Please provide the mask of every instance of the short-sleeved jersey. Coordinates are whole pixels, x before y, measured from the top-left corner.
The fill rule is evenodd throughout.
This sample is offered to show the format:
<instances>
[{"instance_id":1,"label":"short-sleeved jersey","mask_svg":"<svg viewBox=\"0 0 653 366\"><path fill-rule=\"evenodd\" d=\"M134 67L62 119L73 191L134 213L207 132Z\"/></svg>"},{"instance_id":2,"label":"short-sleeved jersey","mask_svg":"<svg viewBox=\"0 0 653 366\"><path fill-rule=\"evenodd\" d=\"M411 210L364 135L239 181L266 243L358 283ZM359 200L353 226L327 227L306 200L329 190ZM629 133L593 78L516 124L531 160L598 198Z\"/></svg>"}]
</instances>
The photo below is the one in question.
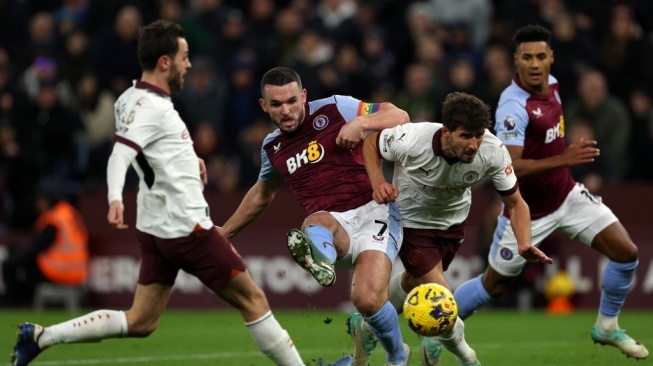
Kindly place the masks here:
<instances>
[{"instance_id":1,"label":"short-sleeved jersey","mask_svg":"<svg viewBox=\"0 0 653 366\"><path fill-rule=\"evenodd\" d=\"M438 123L422 122L406 124L383 130L379 135L378 147L381 157L390 161L395 161L393 183L398 187L399 193L397 201L402 217L403 226L407 228L445 230L466 220L471 204L471 187L486 177L490 178L495 188L500 194L507 195L514 193L517 189L517 180L513 170L509 153L504 145L490 132L486 130L474 160L470 163L463 163L459 159L445 157L440 143L442 124Z\"/></svg>"},{"instance_id":2,"label":"short-sleeved jersey","mask_svg":"<svg viewBox=\"0 0 653 366\"><path fill-rule=\"evenodd\" d=\"M301 205L308 214L323 210L341 212L362 206L372 200L372 189L363 163L361 143L352 151L336 145L336 138L341 128L356 117L371 113L372 105L348 96L335 95L327 98L305 103L305 119L293 134L283 133L278 129L269 134L263 142L262 153L262 167L258 179L264 181L269 180L271 176L280 174L289 185Z\"/></svg>"},{"instance_id":3,"label":"short-sleeved jersey","mask_svg":"<svg viewBox=\"0 0 653 366\"><path fill-rule=\"evenodd\" d=\"M553 76L549 76L549 90L547 95L532 94L524 89L516 76L512 83L502 92L496 112L496 122L495 129L497 137L506 145L523 147L522 158L538 160L562 154L566 147L563 111L558 91L558 82ZM531 177L523 178L519 180L521 194L529 206L532 219L545 216L555 211L562 203L575 184L568 168L564 167L551 170Z\"/></svg>"},{"instance_id":4,"label":"short-sleeved jersey","mask_svg":"<svg viewBox=\"0 0 653 366\"><path fill-rule=\"evenodd\" d=\"M209 215L208 205L203 195L203 184L200 177L198 158L193 149L193 143L186 126L175 109L169 96L162 90L148 83L137 81L133 86L125 91L115 103L116 134L115 139L117 143L122 143L136 150L139 155L131 162L140 179L137 200L137 212L136 227L141 231L162 238L170 239L189 235L198 224L203 228L208 229L213 225Z\"/></svg>"}]
</instances>

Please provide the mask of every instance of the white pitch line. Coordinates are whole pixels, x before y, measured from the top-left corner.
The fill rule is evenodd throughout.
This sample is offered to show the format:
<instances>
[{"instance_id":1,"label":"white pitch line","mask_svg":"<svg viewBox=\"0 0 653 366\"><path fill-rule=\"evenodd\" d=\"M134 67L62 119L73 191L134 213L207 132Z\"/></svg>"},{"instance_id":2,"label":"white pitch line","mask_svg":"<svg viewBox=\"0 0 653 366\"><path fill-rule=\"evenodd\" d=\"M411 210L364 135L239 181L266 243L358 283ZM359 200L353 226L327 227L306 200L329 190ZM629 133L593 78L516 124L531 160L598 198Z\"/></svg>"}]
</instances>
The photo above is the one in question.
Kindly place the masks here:
<instances>
[{"instance_id":1,"label":"white pitch line","mask_svg":"<svg viewBox=\"0 0 653 366\"><path fill-rule=\"evenodd\" d=\"M255 357L266 358L263 354L257 351L251 351L249 352L230 352L202 354L192 354L160 356L136 357L126 357L99 359L67 360L63 361L35 361L30 364L37 365L47 366L70 365L97 365L133 363L148 363L165 361L186 360L197 360L230 359L236 359L246 357L250 358ZM343 353L337 350L327 351L322 349L320 350L302 350L302 353Z\"/></svg>"},{"instance_id":2,"label":"white pitch line","mask_svg":"<svg viewBox=\"0 0 653 366\"><path fill-rule=\"evenodd\" d=\"M48 366L71 365L107 365L131 363L149 363L165 361L184 360L201 360L232 359L257 357L264 358L263 354L257 351L250 351L248 352L229 352L219 353L174 355L142 357L126 357L99 359L68 360L62 361L36 361L32 363L33 365ZM591 346L591 340L588 338L587 342L583 341L536 342L509 343L507 342L500 343L492 342L473 342L474 349L499 349L509 347L513 347L536 349L567 348L578 348L580 344ZM321 354L327 356L341 354L343 350L330 350L321 349L317 350L301 350L302 353ZM647 344L653 343L653 339L645 339L641 342Z\"/></svg>"},{"instance_id":3,"label":"white pitch line","mask_svg":"<svg viewBox=\"0 0 653 366\"><path fill-rule=\"evenodd\" d=\"M145 363L163 361L186 360L205 360L231 358L254 357L260 356L265 357L259 352L227 352L225 353L197 354L188 355L190 354L181 355L142 357L127 357L100 359L69 360L61 361L35 361L33 365L48 365L52 366L59 365L92 365L113 364L136 363Z\"/></svg>"}]
</instances>

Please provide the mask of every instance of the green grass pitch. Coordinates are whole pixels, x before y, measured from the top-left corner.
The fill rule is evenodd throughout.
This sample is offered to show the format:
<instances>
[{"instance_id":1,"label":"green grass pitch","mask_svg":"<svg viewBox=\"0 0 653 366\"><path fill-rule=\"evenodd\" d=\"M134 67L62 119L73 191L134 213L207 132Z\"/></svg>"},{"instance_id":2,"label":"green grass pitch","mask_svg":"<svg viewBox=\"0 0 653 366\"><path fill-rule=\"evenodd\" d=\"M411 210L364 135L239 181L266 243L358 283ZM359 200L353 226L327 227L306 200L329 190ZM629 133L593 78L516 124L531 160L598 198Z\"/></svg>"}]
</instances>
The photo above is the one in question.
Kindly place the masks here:
<instances>
[{"instance_id":1,"label":"green grass pitch","mask_svg":"<svg viewBox=\"0 0 653 366\"><path fill-rule=\"evenodd\" d=\"M110 339L100 343L60 345L47 350L36 359L33 365L135 365L222 365L227 366L272 365L269 361L257 351L238 313L233 311L171 310L164 313L158 330L147 339ZM525 313L501 310L484 310L466 321L466 339L475 350L484 366L509 366L513 365L544 366L576 366L653 365L653 357L639 362L627 358L613 347L594 345L589 335L596 316L594 311L578 311L569 316L550 316L540 311ZM290 333L307 365L315 365L314 360L321 357L329 362L351 352L352 343L345 331L344 322L348 314L336 311L302 310L275 310L275 316ZM0 355L10 355L15 339L16 323L30 321L46 325L66 320L85 313L74 314L53 310L39 313L22 310L3 309L0 313ZM631 311L622 312L619 323L630 334L653 350L653 311ZM417 336L405 326L405 322L400 318L405 342L412 346L413 353L411 365L419 365ZM372 365L384 365L384 352L378 346L372 356ZM442 366L456 366L453 356L445 351L442 360Z\"/></svg>"}]
</instances>

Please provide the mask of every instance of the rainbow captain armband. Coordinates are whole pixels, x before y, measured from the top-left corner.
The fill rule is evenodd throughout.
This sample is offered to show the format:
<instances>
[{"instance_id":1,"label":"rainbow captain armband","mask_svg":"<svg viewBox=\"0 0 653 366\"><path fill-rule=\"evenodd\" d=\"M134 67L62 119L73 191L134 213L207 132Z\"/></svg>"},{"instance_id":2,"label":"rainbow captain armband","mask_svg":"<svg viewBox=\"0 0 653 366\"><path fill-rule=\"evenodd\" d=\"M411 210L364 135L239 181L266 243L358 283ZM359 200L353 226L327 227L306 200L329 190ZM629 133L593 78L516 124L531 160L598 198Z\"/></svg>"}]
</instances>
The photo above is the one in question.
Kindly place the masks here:
<instances>
[{"instance_id":1,"label":"rainbow captain armband","mask_svg":"<svg viewBox=\"0 0 653 366\"><path fill-rule=\"evenodd\" d=\"M370 103L360 102L358 108L357 116L369 115L378 111L380 107L380 103Z\"/></svg>"}]
</instances>

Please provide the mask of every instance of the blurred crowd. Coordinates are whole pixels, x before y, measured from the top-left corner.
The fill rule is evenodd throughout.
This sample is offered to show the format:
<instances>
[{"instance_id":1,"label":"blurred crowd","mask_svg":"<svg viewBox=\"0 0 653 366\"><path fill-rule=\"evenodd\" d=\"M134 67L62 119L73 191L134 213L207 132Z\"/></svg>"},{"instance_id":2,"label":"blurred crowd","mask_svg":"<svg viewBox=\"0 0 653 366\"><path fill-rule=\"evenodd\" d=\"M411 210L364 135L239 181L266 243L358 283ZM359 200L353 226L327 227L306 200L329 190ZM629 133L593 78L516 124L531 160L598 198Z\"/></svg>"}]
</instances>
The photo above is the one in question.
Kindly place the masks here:
<instances>
[{"instance_id":1,"label":"blurred crowd","mask_svg":"<svg viewBox=\"0 0 653 366\"><path fill-rule=\"evenodd\" d=\"M514 76L511 35L519 26L540 23L552 31L555 61L551 73L559 80L568 139L595 138L603 154L596 163L573 169L578 178L591 182L653 181L653 33L653 4L648 0L615 1L601 0L436 0L414 1L388 0L244 0L8 0L0 2L0 223L3 229L29 229L36 216L33 199L38 182L52 177L65 182L69 196L105 186L106 163L112 147L114 101L141 73L137 60L137 37L140 26L162 17L184 25L193 66L186 78L184 89L171 97L192 134L198 155L208 163L209 189L227 192L250 186L258 176L262 138L274 128L258 105L260 76L272 66L283 65L299 71L311 100L339 93L374 102L390 101L409 112L412 121L439 121L442 98L452 90L473 93L495 108L500 94ZM129 177L127 185L136 185L135 176Z\"/></svg>"}]
</instances>

